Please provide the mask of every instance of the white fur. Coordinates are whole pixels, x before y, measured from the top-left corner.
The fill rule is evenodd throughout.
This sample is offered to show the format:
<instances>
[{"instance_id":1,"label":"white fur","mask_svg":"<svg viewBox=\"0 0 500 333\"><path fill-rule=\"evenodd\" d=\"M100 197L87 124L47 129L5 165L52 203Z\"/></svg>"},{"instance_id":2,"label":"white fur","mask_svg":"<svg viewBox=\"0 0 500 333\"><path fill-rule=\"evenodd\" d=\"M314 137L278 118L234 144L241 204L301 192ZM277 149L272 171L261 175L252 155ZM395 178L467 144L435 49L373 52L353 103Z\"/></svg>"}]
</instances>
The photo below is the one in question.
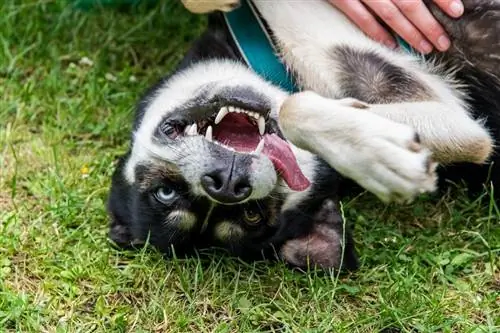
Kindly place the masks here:
<instances>
[{"instance_id":1,"label":"white fur","mask_svg":"<svg viewBox=\"0 0 500 333\"><path fill-rule=\"evenodd\" d=\"M305 92L291 96L285 103L280 113L280 124L286 137L293 138L295 144L300 147L316 154L324 159L341 174L354 180L386 202L411 200L418 194L434 190L436 179L433 170L429 170L428 159L431 151L423 149L414 141L415 133L410 127L373 114L362 109L356 109L346 105L342 100L336 101L322 97L312 92ZM358 113L357 118L351 115Z\"/></svg>"},{"instance_id":2,"label":"white fur","mask_svg":"<svg viewBox=\"0 0 500 333\"><path fill-rule=\"evenodd\" d=\"M245 233L242 227L230 221L221 221L215 225L214 230L214 234L215 238L221 241L225 242L230 241L234 241L238 240L243 237Z\"/></svg>"},{"instance_id":3,"label":"white fur","mask_svg":"<svg viewBox=\"0 0 500 333\"><path fill-rule=\"evenodd\" d=\"M287 96L285 92L263 80L247 68L233 61L225 60L213 60L194 65L176 74L151 97L142 121L134 136L132 152L124 171L126 180L132 184L135 180L135 165L156 158L168 161L176 161L185 154L181 154L182 151L170 149L153 141L153 134L156 128L163 118L177 108L183 106L201 90L212 83L215 91L218 85L222 87L227 86L244 85L271 97L276 102L275 106L271 111L271 115L276 115L279 107ZM203 145L203 141L199 140L195 142L187 141L186 148L196 152L199 145ZM201 161L192 161L199 165L204 156L195 153ZM196 160L196 155L190 157Z\"/></svg>"},{"instance_id":4,"label":"white fur","mask_svg":"<svg viewBox=\"0 0 500 333\"><path fill-rule=\"evenodd\" d=\"M491 154L492 140L488 132L470 117L467 104L463 101L463 94L453 80L449 78L449 73L442 73L431 63L426 63L405 53L391 50L367 37L339 11L323 0L294 1L280 0L271 1L255 0L254 2L265 18L279 41L283 59L297 74L305 89L313 91L325 97L336 98L342 97L339 91L340 87L338 68L331 53L334 46L346 45L361 50L373 50L389 62L404 69L409 72L422 83L434 94L434 103L416 102L410 105L381 108L369 108L374 112L392 120L406 124L417 130L423 142L431 147L440 163L468 161L478 163L484 162Z\"/></svg>"},{"instance_id":5,"label":"white fur","mask_svg":"<svg viewBox=\"0 0 500 333\"><path fill-rule=\"evenodd\" d=\"M465 162L484 163L492 153L493 142L490 135L482 125L471 118L463 93L448 73L441 72L439 68L407 54L391 50L367 37L343 14L325 0L290 1L286 0L254 0L253 2L265 18L277 40L284 63L295 72L302 87L315 93L294 95L287 105L286 116L280 114L280 121L288 139L295 144L318 154L344 175L351 178L384 200L409 200L422 192L434 189L435 174L425 168L429 155L428 150L412 151L410 146L417 130L424 145L430 148L439 163ZM369 106L366 111L343 106L333 99L343 98L341 87L340 66L332 55L333 47L345 45L360 51L367 50L374 51L390 63L405 69L433 95L431 100L419 102ZM220 2L215 1L204 1L204 12L219 8Z\"/></svg>"},{"instance_id":6,"label":"white fur","mask_svg":"<svg viewBox=\"0 0 500 333\"><path fill-rule=\"evenodd\" d=\"M164 224L171 227L177 227L184 231L188 231L192 229L196 226L197 219L195 214L185 210L175 210L168 214L167 218L165 219Z\"/></svg>"},{"instance_id":7,"label":"white fur","mask_svg":"<svg viewBox=\"0 0 500 333\"><path fill-rule=\"evenodd\" d=\"M216 143L209 142L202 136L188 136L175 138L171 145L154 141L153 135L157 127L167 114L183 106L203 89L210 87L209 93L216 93L227 87L243 86L248 87L266 96L273 103L270 112L270 117L277 118L278 110L288 95L284 92L268 83L240 63L226 60L212 60L193 66L176 74L150 98L142 121L134 136L131 155L126 164L124 171L125 177L130 184L135 183L135 168L139 164L167 161L176 165L184 178L190 184L192 194L202 196L209 197L201 185L201 178L211 166L209 146ZM253 190L250 196L241 202L260 199L268 196L278 185L278 177L271 161L265 154L254 157L251 169L250 180ZM302 151L301 158L303 165L307 165L314 155ZM287 187L280 182L279 189ZM308 176L313 176L311 170Z\"/></svg>"}]
</instances>

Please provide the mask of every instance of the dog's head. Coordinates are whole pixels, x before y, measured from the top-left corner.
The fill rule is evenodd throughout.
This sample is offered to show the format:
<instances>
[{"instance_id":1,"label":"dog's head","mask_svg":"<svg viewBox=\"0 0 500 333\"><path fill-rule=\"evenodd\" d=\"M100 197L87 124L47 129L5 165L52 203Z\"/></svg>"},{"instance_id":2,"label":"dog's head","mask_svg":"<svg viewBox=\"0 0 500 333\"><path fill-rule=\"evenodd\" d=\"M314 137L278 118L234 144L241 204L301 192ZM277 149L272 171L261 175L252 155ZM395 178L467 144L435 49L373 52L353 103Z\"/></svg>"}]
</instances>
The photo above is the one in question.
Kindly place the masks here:
<instances>
[{"instance_id":1,"label":"dog's head","mask_svg":"<svg viewBox=\"0 0 500 333\"><path fill-rule=\"evenodd\" d=\"M148 237L152 244L165 250L172 245L176 247L204 243L219 244L236 252L243 248L257 247L271 237L278 228L279 213L287 192L305 190L311 185L299 166L296 154L281 133L276 121L278 109L287 94L269 84L241 65L226 61L211 61L192 66L175 74L149 91L140 103L130 150L116 171L112 187L110 203L111 214L120 230L117 234L144 240ZM127 233L122 227L127 226Z\"/></svg>"}]
</instances>

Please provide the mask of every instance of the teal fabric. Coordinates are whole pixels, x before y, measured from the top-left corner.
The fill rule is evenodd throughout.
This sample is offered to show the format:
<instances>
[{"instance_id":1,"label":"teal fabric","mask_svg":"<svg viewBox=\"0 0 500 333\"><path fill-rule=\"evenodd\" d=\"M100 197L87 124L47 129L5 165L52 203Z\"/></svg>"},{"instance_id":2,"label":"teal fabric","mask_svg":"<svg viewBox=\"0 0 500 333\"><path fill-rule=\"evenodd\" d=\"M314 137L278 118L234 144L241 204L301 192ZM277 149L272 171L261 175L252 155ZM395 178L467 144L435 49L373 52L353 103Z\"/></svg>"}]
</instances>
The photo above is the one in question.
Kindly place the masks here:
<instances>
[{"instance_id":1,"label":"teal fabric","mask_svg":"<svg viewBox=\"0 0 500 333\"><path fill-rule=\"evenodd\" d=\"M224 15L230 31L245 60L251 69L264 78L274 84L289 92L295 92L299 91L293 77L287 70L281 59L277 55L272 43L264 28L261 24L260 19L248 0L243 0L240 7Z\"/></svg>"},{"instance_id":2,"label":"teal fabric","mask_svg":"<svg viewBox=\"0 0 500 333\"><path fill-rule=\"evenodd\" d=\"M396 35L396 40L400 47L406 51L411 54L417 54L420 53L413 48L403 39L399 36Z\"/></svg>"}]
</instances>

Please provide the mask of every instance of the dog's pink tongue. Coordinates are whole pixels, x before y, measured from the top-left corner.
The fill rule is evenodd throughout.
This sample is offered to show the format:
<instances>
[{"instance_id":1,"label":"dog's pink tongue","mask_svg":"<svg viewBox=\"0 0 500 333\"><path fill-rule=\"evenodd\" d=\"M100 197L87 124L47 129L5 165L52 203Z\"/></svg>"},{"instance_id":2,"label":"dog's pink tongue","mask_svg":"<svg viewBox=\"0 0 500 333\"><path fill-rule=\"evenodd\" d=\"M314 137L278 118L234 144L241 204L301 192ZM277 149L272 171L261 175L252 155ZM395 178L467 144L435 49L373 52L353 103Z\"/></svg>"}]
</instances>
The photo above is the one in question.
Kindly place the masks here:
<instances>
[{"instance_id":1,"label":"dog's pink tongue","mask_svg":"<svg viewBox=\"0 0 500 333\"><path fill-rule=\"evenodd\" d=\"M304 175L299 167L295 157L288 143L280 138L275 134L266 134L264 137L264 147L262 153L269 157L275 168L280 174L290 188L295 191L304 191L310 186L310 182Z\"/></svg>"}]
</instances>

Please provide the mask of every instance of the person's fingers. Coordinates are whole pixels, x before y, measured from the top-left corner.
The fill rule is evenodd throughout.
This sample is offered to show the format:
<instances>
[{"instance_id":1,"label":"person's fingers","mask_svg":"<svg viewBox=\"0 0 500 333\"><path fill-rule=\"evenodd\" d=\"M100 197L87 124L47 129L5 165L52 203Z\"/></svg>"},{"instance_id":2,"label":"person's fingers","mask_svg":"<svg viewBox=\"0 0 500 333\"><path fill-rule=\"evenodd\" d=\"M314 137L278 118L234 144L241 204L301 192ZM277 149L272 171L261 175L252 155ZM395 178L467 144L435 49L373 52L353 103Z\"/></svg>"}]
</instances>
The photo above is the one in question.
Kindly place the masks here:
<instances>
[{"instance_id":1,"label":"person's fingers","mask_svg":"<svg viewBox=\"0 0 500 333\"><path fill-rule=\"evenodd\" d=\"M414 24L417 29L423 34L425 38L433 44L439 51L446 51L449 47L451 43L444 29L434 17L422 0L392 0L399 9L406 17L410 21Z\"/></svg>"},{"instance_id":2,"label":"person's fingers","mask_svg":"<svg viewBox=\"0 0 500 333\"><path fill-rule=\"evenodd\" d=\"M425 54L430 53L433 49L432 45L428 42L421 32L412 24L391 0L362 0L368 6L390 27L403 39L416 49ZM415 0L404 0L410 2Z\"/></svg>"},{"instance_id":3,"label":"person's fingers","mask_svg":"<svg viewBox=\"0 0 500 333\"><path fill-rule=\"evenodd\" d=\"M329 2L335 6L354 22L361 30L371 38L388 46L388 47L395 48L396 44L392 36L377 20L359 0L329 0Z\"/></svg>"},{"instance_id":4,"label":"person's fingers","mask_svg":"<svg viewBox=\"0 0 500 333\"><path fill-rule=\"evenodd\" d=\"M433 0L442 10L450 16L456 18L460 17L464 12L464 6L462 1L458 0Z\"/></svg>"}]
</instances>

